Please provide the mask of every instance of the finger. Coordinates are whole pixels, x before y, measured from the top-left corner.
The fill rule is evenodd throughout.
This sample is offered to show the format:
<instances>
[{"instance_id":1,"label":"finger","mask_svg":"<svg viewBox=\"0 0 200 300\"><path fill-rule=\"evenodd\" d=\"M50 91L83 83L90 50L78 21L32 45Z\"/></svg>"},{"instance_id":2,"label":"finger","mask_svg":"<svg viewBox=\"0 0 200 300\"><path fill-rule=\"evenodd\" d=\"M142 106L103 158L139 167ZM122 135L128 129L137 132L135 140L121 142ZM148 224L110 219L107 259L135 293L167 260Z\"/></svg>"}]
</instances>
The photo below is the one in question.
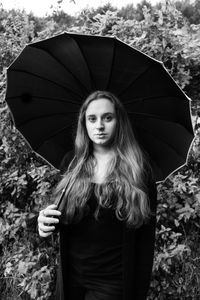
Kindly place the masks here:
<instances>
[{"instance_id":1,"label":"finger","mask_svg":"<svg viewBox=\"0 0 200 300\"><path fill-rule=\"evenodd\" d=\"M60 216L61 214L61 212L57 210L45 210L45 216L51 215L56 216Z\"/></svg>"},{"instance_id":2,"label":"finger","mask_svg":"<svg viewBox=\"0 0 200 300\"><path fill-rule=\"evenodd\" d=\"M45 208L47 209L41 211L40 214L41 215L48 217L49 216L60 216L61 214L61 212L57 210L49 209Z\"/></svg>"},{"instance_id":3,"label":"finger","mask_svg":"<svg viewBox=\"0 0 200 300\"><path fill-rule=\"evenodd\" d=\"M41 223L40 225L39 223L39 230L46 233L51 232L55 230L55 226L51 226L47 225Z\"/></svg>"},{"instance_id":4,"label":"finger","mask_svg":"<svg viewBox=\"0 0 200 300\"><path fill-rule=\"evenodd\" d=\"M40 230L39 231L39 235L42 237L46 237L50 236L53 232L50 232L46 233L48 232L44 232Z\"/></svg>"},{"instance_id":5,"label":"finger","mask_svg":"<svg viewBox=\"0 0 200 300\"><path fill-rule=\"evenodd\" d=\"M38 223L54 224L55 224L59 223L59 219L55 217L46 217L42 215L38 217Z\"/></svg>"},{"instance_id":6,"label":"finger","mask_svg":"<svg viewBox=\"0 0 200 300\"><path fill-rule=\"evenodd\" d=\"M43 223L48 224L58 224L59 223L59 219L58 218L54 218L46 217L43 222Z\"/></svg>"},{"instance_id":7,"label":"finger","mask_svg":"<svg viewBox=\"0 0 200 300\"><path fill-rule=\"evenodd\" d=\"M57 205L56 204L52 204L48 206L47 205L46 209L56 209L57 207Z\"/></svg>"}]
</instances>

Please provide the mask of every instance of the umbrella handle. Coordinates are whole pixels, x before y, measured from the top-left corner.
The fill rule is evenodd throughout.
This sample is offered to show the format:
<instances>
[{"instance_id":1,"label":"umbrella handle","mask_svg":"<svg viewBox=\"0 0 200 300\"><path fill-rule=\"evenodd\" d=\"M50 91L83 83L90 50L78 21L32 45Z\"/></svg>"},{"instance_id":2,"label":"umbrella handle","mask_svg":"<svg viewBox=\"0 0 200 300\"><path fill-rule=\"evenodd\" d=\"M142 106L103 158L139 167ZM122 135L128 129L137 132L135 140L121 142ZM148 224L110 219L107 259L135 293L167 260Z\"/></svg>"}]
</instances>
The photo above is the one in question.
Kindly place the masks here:
<instances>
[{"instance_id":1,"label":"umbrella handle","mask_svg":"<svg viewBox=\"0 0 200 300\"><path fill-rule=\"evenodd\" d=\"M54 225L55 227L55 232L57 232L59 230L60 226L61 218L63 210L65 205L65 201L63 201L64 196L68 185L66 185L63 189L60 197L57 203L55 203L57 207L58 208L55 208L61 212L61 216L58 217L59 221L59 223Z\"/></svg>"},{"instance_id":2,"label":"umbrella handle","mask_svg":"<svg viewBox=\"0 0 200 300\"><path fill-rule=\"evenodd\" d=\"M67 188L67 184L63 189L60 197L57 203L56 202L57 207L57 211L58 209L62 214L62 211L64 207L63 199Z\"/></svg>"}]
</instances>

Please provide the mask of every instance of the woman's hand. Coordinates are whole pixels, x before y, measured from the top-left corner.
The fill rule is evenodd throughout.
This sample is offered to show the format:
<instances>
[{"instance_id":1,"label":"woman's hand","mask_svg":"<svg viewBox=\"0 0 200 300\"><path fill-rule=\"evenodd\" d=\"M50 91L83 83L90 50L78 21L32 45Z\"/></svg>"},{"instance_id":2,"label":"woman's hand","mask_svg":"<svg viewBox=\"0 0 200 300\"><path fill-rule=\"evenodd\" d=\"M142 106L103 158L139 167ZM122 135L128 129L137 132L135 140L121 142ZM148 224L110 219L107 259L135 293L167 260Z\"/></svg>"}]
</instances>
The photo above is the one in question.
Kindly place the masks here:
<instances>
[{"instance_id":1,"label":"woman's hand","mask_svg":"<svg viewBox=\"0 0 200 300\"><path fill-rule=\"evenodd\" d=\"M59 223L59 218L58 218L61 214L61 212L55 209L58 207L54 204L53 204L51 205L50 205L43 210L40 211L38 218L38 227L39 235L42 237L47 237L52 234L55 229L55 225Z\"/></svg>"}]
</instances>

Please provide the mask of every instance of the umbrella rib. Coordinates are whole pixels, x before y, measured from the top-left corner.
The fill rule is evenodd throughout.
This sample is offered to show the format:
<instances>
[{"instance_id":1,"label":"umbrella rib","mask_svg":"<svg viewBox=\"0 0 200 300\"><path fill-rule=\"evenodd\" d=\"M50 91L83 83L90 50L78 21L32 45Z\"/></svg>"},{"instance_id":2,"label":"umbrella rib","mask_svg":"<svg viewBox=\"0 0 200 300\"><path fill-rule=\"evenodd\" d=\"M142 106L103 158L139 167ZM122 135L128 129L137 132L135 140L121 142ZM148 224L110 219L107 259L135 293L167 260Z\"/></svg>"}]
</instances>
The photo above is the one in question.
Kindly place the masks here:
<instances>
[{"instance_id":1,"label":"umbrella rib","mask_svg":"<svg viewBox=\"0 0 200 300\"><path fill-rule=\"evenodd\" d=\"M70 103L71 104L75 104L76 106L76 103L79 107L80 103L70 100L67 99L67 103L66 100L57 98L39 97L41 96L30 95L34 98L37 99L41 99L49 101L62 102L66 104L66 105ZM6 98L8 99L12 99L21 98L21 95L16 96L8 97Z\"/></svg>"},{"instance_id":2,"label":"umbrella rib","mask_svg":"<svg viewBox=\"0 0 200 300\"><path fill-rule=\"evenodd\" d=\"M63 127L64 128L58 130L53 134L49 136L48 135L48 139L50 139L57 135L61 133L69 127L70 126L67 126ZM41 143L38 147L38 150L43 144L45 143ZM72 121L71 126L72 126L76 124L76 122L73 123Z\"/></svg>"},{"instance_id":3,"label":"umbrella rib","mask_svg":"<svg viewBox=\"0 0 200 300\"><path fill-rule=\"evenodd\" d=\"M28 123L32 121L33 121L46 118L54 116L60 116L62 115L67 117L66 114L67 113L53 113L51 114L46 114L45 116L43 115L32 118L30 118L27 120L20 123L19 124L18 126L23 126ZM68 112L71 114L75 114L78 112L76 111L77 112L72 111Z\"/></svg>"},{"instance_id":4,"label":"umbrella rib","mask_svg":"<svg viewBox=\"0 0 200 300\"><path fill-rule=\"evenodd\" d=\"M28 74L34 76L43 80L45 80L52 83L57 86L58 86L71 93L72 93L77 96L80 97L80 95L75 92L74 91L67 88L63 86L62 85L55 82L46 78L30 72L26 71L24 71L16 69L11 69L10 71L22 73Z\"/></svg>"},{"instance_id":5,"label":"umbrella rib","mask_svg":"<svg viewBox=\"0 0 200 300\"><path fill-rule=\"evenodd\" d=\"M169 121L168 119L163 116L160 117L160 116L152 114L147 113L133 112L129 111L128 114L133 115L137 116L135 117L140 116L138 117L142 116L142 117L144 116L148 118L159 119L157 120L165 121ZM170 122L175 123L177 122L175 122L170 120Z\"/></svg>"},{"instance_id":6,"label":"umbrella rib","mask_svg":"<svg viewBox=\"0 0 200 300\"><path fill-rule=\"evenodd\" d=\"M113 52L112 61L110 69L109 77L108 82L106 88L106 90L109 90L109 87L113 72L114 58L115 60L116 50L116 39L114 39L114 47Z\"/></svg>"},{"instance_id":7,"label":"umbrella rib","mask_svg":"<svg viewBox=\"0 0 200 300\"><path fill-rule=\"evenodd\" d=\"M129 84L124 90L119 93L118 97L121 97L123 93L131 87L133 83L134 83L141 77L150 69L153 67L153 64L151 65L142 73Z\"/></svg>"},{"instance_id":8,"label":"umbrella rib","mask_svg":"<svg viewBox=\"0 0 200 300\"><path fill-rule=\"evenodd\" d=\"M70 73L73 77L82 87L83 88L88 92L89 92L88 90L75 75L64 65L62 63L62 61L61 61L54 55L49 51L46 49L44 50L42 50L48 53L51 57L55 59L55 61L56 61L66 70Z\"/></svg>"},{"instance_id":9,"label":"umbrella rib","mask_svg":"<svg viewBox=\"0 0 200 300\"><path fill-rule=\"evenodd\" d=\"M129 104L134 104L138 102L144 101L148 101L152 99L155 100L159 100L165 98L169 99L170 97L170 100L174 99L178 100L183 101L183 98L179 97L172 96L168 95L166 96L162 95L160 96L152 96L137 98L131 99L133 100L127 99L129 100L124 100L124 105ZM189 104L189 99L188 102Z\"/></svg>"},{"instance_id":10,"label":"umbrella rib","mask_svg":"<svg viewBox=\"0 0 200 300\"><path fill-rule=\"evenodd\" d=\"M128 115L135 115L136 119L138 116L139 118L142 117L150 118L159 120L175 124L177 124L185 128L186 130L186 127L185 127L179 123L173 120L170 120L162 116L160 117L156 115L150 114L142 113L128 112ZM191 124L191 128L193 128L192 126L192 122ZM189 131L188 128L187 130Z\"/></svg>"},{"instance_id":11,"label":"umbrella rib","mask_svg":"<svg viewBox=\"0 0 200 300\"><path fill-rule=\"evenodd\" d=\"M87 60L82 50L78 41L76 39L76 42L82 55L87 66L90 78L91 84L92 82L92 88L95 89L96 89L96 86L94 80L92 78L92 73Z\"/></svg>"},{"instance_id":12,"label":"umbrella rib","mask_svg":"<svg viewBox=\"0 0 200 300\"><path fill-rule=\"evenodd\" d=\"M185 157L180 153L175 149L177 148L172 147L174 146L168 143L162 139L162 136L158 136L160 137L153 135L150 131L146 130L148 129L140 128L141 129L147 133L149 133L147 134L157 139L159 138L159 142L160 141L164 144L168 146L170 148L179 156L183 158L184 161L185 159ZM193 137L191 140L192 142Z\"/></svg>"}]
</instances>

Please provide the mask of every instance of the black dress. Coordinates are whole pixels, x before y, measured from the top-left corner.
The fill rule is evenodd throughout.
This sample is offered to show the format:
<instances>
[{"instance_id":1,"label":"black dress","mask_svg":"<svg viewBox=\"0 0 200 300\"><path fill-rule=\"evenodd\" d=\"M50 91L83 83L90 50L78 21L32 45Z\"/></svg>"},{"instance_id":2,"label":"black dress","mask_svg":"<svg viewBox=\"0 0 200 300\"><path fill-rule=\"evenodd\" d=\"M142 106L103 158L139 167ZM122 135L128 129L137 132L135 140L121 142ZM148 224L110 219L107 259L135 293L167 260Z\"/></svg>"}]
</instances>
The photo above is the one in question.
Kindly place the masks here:
<instances>
[{"instance_id":1,"label":"black dress","mask_svg":"<svg viewBox=\"0 0 200 300\"><path fill-rule=\"evenodd\" d=\"M95 220L94 213L98 205L98 200L96 197L94 192L95 184L91 183L91 194L86 206L84 215L80 222L69 225L61 225L61 231L64 238L66 230L68 234L67 244L63 243L62 246L68 254L69 262L69 274L68 279L70 286L79 287L83 287L89 290L93 290L112 295L122 295L122 252L123 230L122 222L116 218L114 209L101 207L99 211L98 219Z\"/></svg>"},{"instance_id":2,"label":"black dress","mask_svg":"<svg viewBox=\"0 0 200 300\"><path fill-rule=\"evenodd\" d=\"M69 225L61 225L60 230L60 261L57 280L56 300L68 300L68 292L71 286L84 286L89 289L92 288L117 295L122 293L121 299L126 300L145 300L147 296L152 268L153 260L156 217L155 219L156 205L156 187L154 182L149 177L148 185L151 211L154 213L148 223L143 225L138 229L129 229L124 222L119 221L111 210L102 209L98 222L94 218L93 213L97 203L93 192L88 203L89 207L89 213L82 219L80 223Z\"/></svg>"}]
</instances>

